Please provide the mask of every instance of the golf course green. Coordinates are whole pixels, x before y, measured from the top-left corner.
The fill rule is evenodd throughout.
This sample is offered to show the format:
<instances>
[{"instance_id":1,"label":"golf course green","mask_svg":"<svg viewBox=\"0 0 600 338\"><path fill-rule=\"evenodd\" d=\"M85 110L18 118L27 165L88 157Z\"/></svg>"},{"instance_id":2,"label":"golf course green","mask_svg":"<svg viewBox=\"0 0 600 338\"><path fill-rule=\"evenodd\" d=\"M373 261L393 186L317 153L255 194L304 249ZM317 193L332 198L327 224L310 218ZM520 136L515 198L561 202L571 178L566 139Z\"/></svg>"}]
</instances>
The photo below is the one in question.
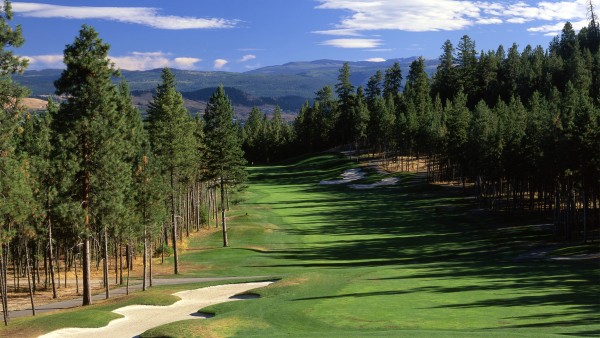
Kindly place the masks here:
<instances>
[{"instance_id":1,"label":"golf course green","mask_svg":"<svg viewBox=\"0 0 600 338\"><path fill-rule=\"evenodd\" d=\"M343 185L319 185L320 180L332 180L356 164L338 155L323 155L303 159L288 165L249 167L250 180L239 204L232 206L228 219L230 247L222 249L220 231L206 231L191 238L186 251L180 255L182 277L241 276L272 276L277 282L265 288L252 291L262 296L258 299L214 305L201 311L216 314L212 319L176 322L147 331L142 337L171 336L195 336L218 337L230 336L351 337L427 337L600 336L600 270L597 260L568 260L536 259L536 249L553 239L539 218L519 213L492 213L478 209L477 201L457 188L429 185L412 174L398 174L398 185L359 190ZM116 318L108 310L139 301L150 303L152 298L187 286L163 287L98 306L61 313L15 320L11 325L33 327L45 322L72 324L69 315L83 325L88 317L92 325L102 325L97 318ZM370 183L382 178L370 171L368 177L352 183ZM161 296L161 304L170 301L169 297Z\"/></svg>"}]
</instances>

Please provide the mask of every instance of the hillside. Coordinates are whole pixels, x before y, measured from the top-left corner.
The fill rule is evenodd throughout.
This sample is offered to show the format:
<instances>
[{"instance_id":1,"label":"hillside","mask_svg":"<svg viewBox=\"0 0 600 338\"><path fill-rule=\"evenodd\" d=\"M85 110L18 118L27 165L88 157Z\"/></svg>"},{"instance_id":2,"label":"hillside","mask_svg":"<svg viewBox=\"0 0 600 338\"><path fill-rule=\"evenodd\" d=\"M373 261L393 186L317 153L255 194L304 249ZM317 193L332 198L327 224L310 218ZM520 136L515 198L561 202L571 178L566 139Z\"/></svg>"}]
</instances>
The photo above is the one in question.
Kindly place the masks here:
<instances>
[{"instance_id":1,"label":"hillside","mask_svg":"<svg viewBox=\"0 0 600 338\"><path fill-rule=\"evenodd\" d=\"M334 85L337 80L338 72L345 61L333 60L318 60L305 62L293 62L282 65L261 68L244 73L174 70L178 88L188 102L187 107L193 110L197 105L191 101L206 102L216 87L221 84L227 88L227 92L234 105L241 111L249 110L253 106L265 106L269 111L277 104L286 112L295 113L304 102L313 98L315 92L326 85ZM58 79L62 70L55 69L29 71L14 77L15 81L31 89L33 98L55 93L53 82ZM128 82L142 110L144 110L143 102L148 102L144 94L153 91L160 81L160 69L144 71L121 71L122 75ZM384 62L350 62L352 73L351 80L355 86L364 85L377 70L385 70L395 62L399 62L404 76L408 73L408 68L415 57L390 60ZM426 60L427 71L431 74L437 66L437 60Z\"/></svg>"}]
</instances>

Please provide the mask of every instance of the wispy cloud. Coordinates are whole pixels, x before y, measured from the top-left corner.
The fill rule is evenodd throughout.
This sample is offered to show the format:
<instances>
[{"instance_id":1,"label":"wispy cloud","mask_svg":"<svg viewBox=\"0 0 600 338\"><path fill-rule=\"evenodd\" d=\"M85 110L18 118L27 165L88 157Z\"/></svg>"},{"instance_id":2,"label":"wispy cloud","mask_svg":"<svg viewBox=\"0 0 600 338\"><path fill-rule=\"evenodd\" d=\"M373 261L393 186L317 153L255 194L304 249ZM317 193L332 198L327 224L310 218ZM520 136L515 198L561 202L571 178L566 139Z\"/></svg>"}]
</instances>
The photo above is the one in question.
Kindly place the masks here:
<instances>
[{"instance_id":1,"label":"wispy cloud","mask_svg":"<svg viewBox=\"0 0 600 338\"><path fill-rule=\"evenodd\" d=\"M195 69L196 64L202 61L201 59L189 57L177 57L173 58L171 54L160 52L135 52L124 56L111 56L110 58L115 64L118 67L125 70L147 70L167 67L179 69L191 70Z\"/></svg>"},{"instance_id":2,"label":"wispy cloud","mask_svg":"<svg viewBox=\"0 0 600 338\"><path fill-rule=\"evenodd\" d=\"M542 33L547 36L555 36L561 33L561 32L564 27L565 22L558 22L560 23L539 26L528 28L527 31L533 33ZM575 22L571 22L574 28L574 29L578 30L588 25L588 20L582 20Z\"/></svg>"},{"instance_id":3,"label":"wispy cloud","mask_svg":"<svg viewBox=\"0 0 600 338\"><path fill-rule=\"evenodd\" d=\"M160 9L149 7L102 7L80 6L65 6L39 3L21 2L13 2L12 7L14 12L27 17L46 18L85 19L99 19L144 25L159 29L179 30L188 29L218 29L235 27L239 21L220 18L207 18L185 17L160 14Z\"/></svg>"},{"instance_id":4,"label":"wispy cloud","mask_svg":"<svg viewBox=\"0 0 600 338\"><path fill-rule=\"evenodd\" d=\"M221 69L227 64L230 63L227 60L223 59L215 59L213 65L214 69L220 70Z\"/></svg>"},{"instance_id":5,"label":"wispy cloud","mask_svg":"<svg viewBox=\"0 0 600 338\"><path fill-rule=\"evenodd\" d=\"M237 61L239 62L243 62L241 63L256 59L256 55L250 54L246 54L248 55L244 55L240 60Z\"/></svg>"},{"instance_id":6,"label":"wispy cloud","mask_svg":"<svg viewBox=\"0 0 600 338\"><path fill-rule=\"evenodd\" d=\"M26 56L23 57L29 60L29 69L38 69L36 70L45 69L60 69L65 67L63 60L63 54L54 54L52 55L46 55Z\"/></svg>"},{"instance_id":7,"label":"wispy cloud","mask_svg":"<svg viewBox=\"0 0 600 338\"><path fill-rule=\"evenodd\" d=\"M372 48L376 48L382 44L382 40L378 39L333 39L322 42L321 45L331 46L341 48L361 48L365 49Z\"/></svg>"},{"instance_id":8,"label":"wispy cloud","mask_svg":"<svg viewBox=\"0 0 600 338\"><path fill-rule=\"evenodd\" d=\"M161 52L134 52L127 55L119 56L110 56L111 61L119 68L125 70L146 70L167 67L179 69L191 70L196 69L196 64L203 60L191 57L174 57L170 54ZM30 69L49 69L64 68L63 59L63 55L38 55L34 56L26 56L30 61Z\"/></svg>"},{"instance_id":9,"label":"wispy cloud","mask_svg":"<svg viewBox=\"0 0 600 338\"><path fill-rule=\"evenodd\" d=\"M515 24L522 24L534 21L547 21L548 24L529 28L529 32L544 33L557 33L556 27L561 26L567 21L580 23L586 21L587 7L587 0L565 0L556 2L542 1L534 3L522 1L513 2L457 0L430 0L426 1L416 0L381 0L369 2L362 0L317 0L321 3L315 8L322 9L332 9L350 11L351 15L343 17L332 29L314 32L336 36L342 35L355 36L365 32L381 30L397 30L415 32L460 30L477 25L501 24L505 22Z\"/></svg>"},{"instance_id":10,"label":"wispy cloud","mask_svg":"<svg viewBox=\"0 0 600 338\"><path fill-rule=\"evenodd\" d=\"M377 63L386 62L387 60L383 58L371 58L364 60L368 62L373 62Z\"/></svg>"}]
</instances>

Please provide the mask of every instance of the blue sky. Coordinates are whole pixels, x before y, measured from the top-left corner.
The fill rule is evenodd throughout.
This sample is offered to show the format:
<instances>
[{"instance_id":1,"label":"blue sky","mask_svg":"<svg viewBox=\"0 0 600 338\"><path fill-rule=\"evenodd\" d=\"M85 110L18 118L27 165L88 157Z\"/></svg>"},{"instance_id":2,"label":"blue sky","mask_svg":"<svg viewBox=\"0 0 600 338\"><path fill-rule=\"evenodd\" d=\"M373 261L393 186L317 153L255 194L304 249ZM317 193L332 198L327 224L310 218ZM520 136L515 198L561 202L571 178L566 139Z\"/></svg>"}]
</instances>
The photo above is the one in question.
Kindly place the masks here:
<instances>
[{"instance_id":1,"label":"blue sky","mask_svg":"<svg viewBox=\"0 0 600 338\"><path fill-rule=\"evenodd\" d=\"M439 57L444 40L450 39L456 46L460 37L466 34L475 40L478 50L496 49L500 43L508 47L514 42L522 48L529 44L547 47L552 37L558 34L566 21L571 21L577 30L587 23L587 0L537 1L395 0L139 0L58 0L38 2L13 1L14 23L22 25L27 43L16 52L31 59L30 69L62 68L62 52L66 44L71 43L83 23L95 26L103 40L111 45L110 57L121 69L142 70L167 67L196 70L214 70L242 72L261 67L296 61L327 59L354 61L370 60L377 61L410 56ZM600 0L592 0L593 4L600 10Z\"/></svg>"}]
</instances>

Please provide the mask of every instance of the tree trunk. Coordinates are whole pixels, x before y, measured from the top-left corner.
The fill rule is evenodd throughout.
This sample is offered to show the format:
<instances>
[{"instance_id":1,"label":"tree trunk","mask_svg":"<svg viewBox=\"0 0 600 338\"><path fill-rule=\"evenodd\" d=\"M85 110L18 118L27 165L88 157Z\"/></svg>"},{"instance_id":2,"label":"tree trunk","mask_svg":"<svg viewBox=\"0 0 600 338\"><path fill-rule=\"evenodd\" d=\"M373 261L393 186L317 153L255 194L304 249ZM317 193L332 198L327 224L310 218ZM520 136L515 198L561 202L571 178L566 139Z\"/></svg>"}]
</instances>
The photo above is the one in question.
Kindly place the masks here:
<instances>
[{"instance_id":1,"label":"tree trunk","mask_svg":"<svg viewBox=\"0 0 600 338\"><path fill-rule=\"evenodd\" d=\"M115 284L119 284L119 255L118 253L119 247L118 243L115 243L114 250L114 266L115 280Z\"/></svg>"},{"instance_id":2,"label":"tree trunk","mask_svg":"<svg viewBox=\"0 0 600 338\"><path fill-rule=\"evenodd\" d=\"M119 285L123 285L123 274L122 249L122 237L119 242Z\"/></svg>"},{"instance_id":3,"label":"tree trunk","mask_svg":"<svg viewBox=\"0 0 600 338\"><path fill-rule=\"evenodd\" d=\"M30 300L31 304L32 314L34 317L36 315L32 288L31 277L29 261L29 255L28 246L26 243L25 248L26 269L27 275L29 292Z\"/></svg>"},{"instance_id":4,"label":"tree trunk","mask_svg":"<svg viewBox=\"0 0 600 338\"><path fill-rule=\"evenodd\" d=\"M221 217L222 225L223 241L223 245L224 247L228 247L227 227L226 223L225 214L225 195L224 180L223 176L220 177L221 187Z\"/></svg>"},{"instance_id":5,"label":"tree trunk","mask_svg":"<svg viewBox=\"0 0 600 338\"><path fill-rule=\"evenodd\" d=\"M82 264L83 266L83 298L82 303L84 306L92 304L90 274L91 276L90 265L90 245L91 227L89 215L90 190L91 188L90 173L87 169L90 161L87 140L84 139L82 143L82 150L84 166L83 183L82 187L83 189L83 197L82 206L85 212L84 229L85 232L84 236Z\"/></svg>"},{"instance_id":6,"label":"tree trunk","mask_svg":"<svg viewBox=\"0 0 600 338\"><path fill-rule=\"evenodd\" d=\"M129 295L129 286L130 274L129 263L128 265L127 271L126 288L126 295ZM127 250L127 261L129 262L131 259L131 250ZM127 245L128 249L129 247L129 242Z\"/></svg>"},{"instance_id":7,"label":"tree trunk","mask_svg":"<svg viewBox=\"0 0 600 338\"><path fill-rule=\"evenodd\" d=\"M109 294L109 284L108 263L108 238L106 224L104 227L104 259L103 270L105 289L105 295L106 299L108 299L110 295Z\"/></svg>"},{"instance_id":8,"label":"tree trunk","mask_svg":"<svg viewBox=\"0 0 600 338\"><path fill-rule=\"evenodd\" d=\"M75 274L76 288L76 292L78 296L80 294L79 285L78 275L77 264L77 255L75 255L74 264Z\"/></svg>"},{"instance_id":9,"label":"tree trunk","mask_svg":"<svg viewBox=\"0 0 600 338\"><path fill-rule=\"evenodd\" d=\"M5 325L8 325L9 318L7 300L7 292L6 282L7 284L5 269L6 269L5 262L5 245L2 245L0 249L1 249L0 254L0 293L2 305L3 317Z\"/></svg>"},{"instance_id":10,"label":"tree trunk","mask_svg":"<svg viewBox=\"0 0 600 338\"><path fill-rule=\"evenodd\" d=\"M152 279L153 259L152 261L153 243L154 242L150 241L150 246L149 250L150 252L149 271L149 287L152 287L153 280ZM152 236L151 237L152 239Z\"/></svg>"},{"instance_id":11,"label":"tree trunk","mask_svg":"<svg viewBox=\"0 0 600 338\"><path fill-rule=\"evenodd\" d=\"M178 268L178 264L177 241L177 224L175 212L175 207L174 184L174 174L171 169L170 176L170 190L171 208L172 236L172 240L174 259L174 274L179 274Z\"/></svg>"},{"instance_id":12,"label":"tree trunk","mask_svg":"<svg viewBox=\"0 0 600 338\"><path fill-rule=\"evenodd\" d=\"M52 225L50 215L48 211L47 215L48 221L48 230L49 252L49 265L50 275L52 287L52 291L53 299L56 299L57 297L56 287L55 282L53 256L52 229Z\"/></svg>"},{"instance_id":13,"label":"tree trunk","mask_svg":"<svg viewBox=\"0 0 600 338\"><path fill-rule=\"evenodd\" d=\"M83 272L83 304L84 306L92 304L91 294L90 273L91 275L90 266L90 239L87 234L84 239L83 248L82 266ZM88 217L86 214L86 218Z\"/></svg>"},{"instance_id":14,"label":"tree trunk","mask_svg":"<svg viewBox=\"0 0 600 338\"><path fill-rule=\"evenodd\" d=\"M142 291L146 291L146 284L147 264L147 229L145 224L146 220L146 215L145 210L144 208L143 215L144 228L143 241L143 270L142 287Z\"/></svg>"}]
</instances>

